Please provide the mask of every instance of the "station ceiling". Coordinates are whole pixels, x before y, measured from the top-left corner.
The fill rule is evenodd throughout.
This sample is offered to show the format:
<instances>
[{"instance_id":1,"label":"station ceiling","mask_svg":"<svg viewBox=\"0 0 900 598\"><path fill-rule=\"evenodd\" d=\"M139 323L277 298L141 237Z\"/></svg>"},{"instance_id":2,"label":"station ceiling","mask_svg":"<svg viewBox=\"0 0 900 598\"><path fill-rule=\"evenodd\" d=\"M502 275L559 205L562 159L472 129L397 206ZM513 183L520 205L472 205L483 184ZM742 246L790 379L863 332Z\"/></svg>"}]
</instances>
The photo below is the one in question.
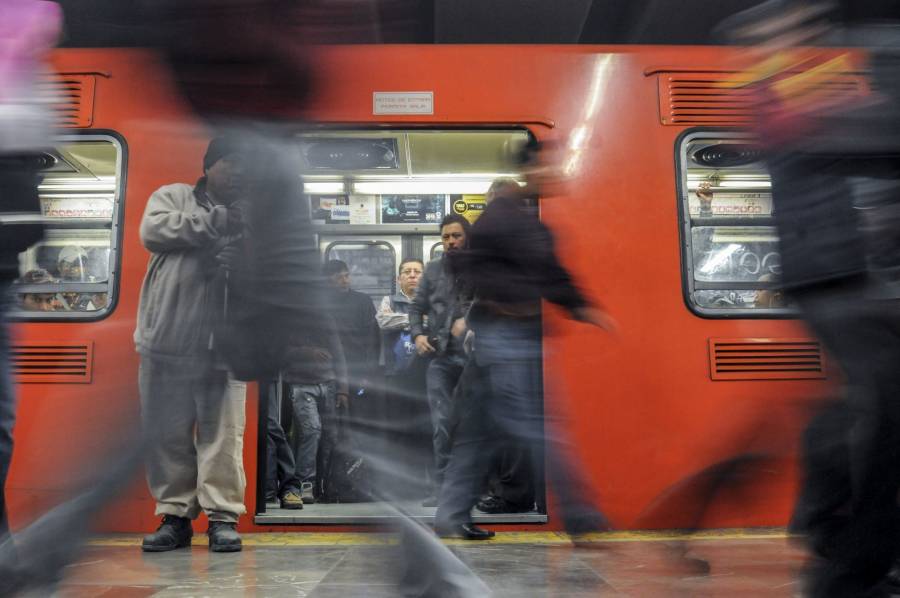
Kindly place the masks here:
<instances>
[{"instance_id":1,"label":"station ceiling","mask_svg":"<svg viewBox=\"0 0 900 598\"><path fill-rule=\"evenodd\" d=\"M317 23L314 41L348 43L443 43L632 44L713 44L710 30L724 17L759 3L760 0L290 0L284 3ZM58 0L66 14L66 32L63 45L69 47L138 46L153 27L142 12L147 3L161 0Z\"/></svg>"}]
</instances>

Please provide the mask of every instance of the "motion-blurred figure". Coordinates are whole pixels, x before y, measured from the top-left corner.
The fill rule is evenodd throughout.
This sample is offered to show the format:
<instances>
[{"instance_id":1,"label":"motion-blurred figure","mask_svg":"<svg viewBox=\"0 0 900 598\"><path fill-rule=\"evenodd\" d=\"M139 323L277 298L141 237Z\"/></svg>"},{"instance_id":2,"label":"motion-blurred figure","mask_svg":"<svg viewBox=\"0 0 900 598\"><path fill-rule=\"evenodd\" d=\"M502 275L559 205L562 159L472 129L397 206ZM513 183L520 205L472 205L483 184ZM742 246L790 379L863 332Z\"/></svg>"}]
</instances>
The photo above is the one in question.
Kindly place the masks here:
<instances>
[{"instance_id":1,"label":"motion-blurred figure","mask_svg":"<svg viewBox=\"0 0 900 598\"><path fill-rule=\"evenodd\" d=\"M876 596L889 595L884 578L900 553L900 400L900 298L893 283L884 276L900 242L896 227L872 225L895 213L900 200L900 30L893 26L835 28L840 16L854 13L852 3L772 0L731 19L724 27L739 44L756 44L750 52L755 65L745 74L757 99L756 128L767 151L783 266L782 283L786 296L800 308L806 321L844 371L846 386L845 399L827 404L812 421L802 442L805 475L793 522L794 530L805 532L815 557L808 569L808 594L819 597ZM861 39L868 45L866 71L877 94L837 91L833 85L859 69L860 54L810 47L817 44L843 47Z\"/></svg>"},{"instance_id":2,"label":"motion-blurred figure","mask_svg":"<svg viewBox=\"0 0 900 598\"><path fill-rule=\"evenodd\" d=\"M12 432L15 419L15 400L9 368L9 334L4 320L9 307L9 284L19 276L18 254L41 239L44 231L40 221L41 212L37 190L38 179L37 163L32 156L49 142L51 114L48 106L42 106L36 95L36 84L44 55L56 41L61 22L61 14L57 5L50 2L23 0L13 0L0 6L0 543L8 532L5 501L3 493L11 459L13 442Z\"/></svg>"},{"instance_id":3,"label":"motion-blurred figure","mask_svg":"<svg viewBox=\"0 0 900 598\"><path fill-rule=\"evenodd\" d=\"M590 488L554 425L545 438L541 388L542 298L564 307L573 319L609 329L611 322L604 312L594 306L576 289L568 272L561 266L555 252L552 234L538 219L536 210L530 209L519 191L507 185L496 194L474 226L467 251L449 255L452 266L471 285L475 299L465 321L474 338L472 353L459 387L460 420L454 436L452 452L439 499L435 525L438 534L480 540L494 535L471 524L470 509L475 505L497 441L513 440L529 448L535 462L539 463L546 447L548 479L558 496L564 525L569 534L578 535L604 529L607 522L592 503Z\"/></svg>"},{"instance_id":4,"label":"motion-blurred figure","mask_svg":"<svg viewBox=\"0 0 900 598\"><path fill-rule=\"evenodd\" d=\"M203 161L203 175L195 186L180 183L164 186L150 197L140 228L141 240L152 255L142 289L135 340L141 359L139 380L144 428L150 446L147 461L147 481L156 503L156 514L165 516L158 530L144 538L143 551L160 552L189 545L192 535L191 522L202 510L209 518L210 550L222 552L241 550L241 540L234 527L244 510L243 440L245 387L229 379L229 371L217 358L213 336L217 318L223 318L224 270L232 267L236 252L233 243L243 235L244 217L241 202L247 192L242 175L242 147L236 139L216 138L211 142Z\"/></svg>"}]
</instances>

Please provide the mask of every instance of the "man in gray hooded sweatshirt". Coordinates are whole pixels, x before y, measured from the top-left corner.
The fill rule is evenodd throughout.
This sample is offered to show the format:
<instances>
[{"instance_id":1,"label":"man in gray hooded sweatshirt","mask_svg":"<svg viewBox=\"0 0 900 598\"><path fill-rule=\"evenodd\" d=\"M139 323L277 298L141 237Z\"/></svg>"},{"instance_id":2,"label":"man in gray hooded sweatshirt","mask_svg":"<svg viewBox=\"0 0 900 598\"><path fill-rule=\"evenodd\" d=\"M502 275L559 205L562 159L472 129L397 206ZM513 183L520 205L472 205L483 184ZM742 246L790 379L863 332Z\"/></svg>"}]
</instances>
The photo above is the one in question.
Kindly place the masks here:
<instances>
[{"instance_id":1,"label":"man in gray hooded sweatshirt","mask_svg":"<svg viewBox=\"0 0 900 598\"><path fill-rule=\"evenodd\" d=\"M140 227L141 242L152 254L142 287L135 341L141 357L139 380L143 423L148 443L147 480L162 522L157 531L143 538L143 551L160 552L190 545L193 521L202 510L209 518L209 549L219 552L241 551L241 540L235 528L239 515L245 512L244 501L243 437L245 422L245 385L233 381L214 353L213 331L224 312L226 272L236 258L236 243L244 229L244 182L239 145L235 139L217 138L210 143L203 162L204 174L195 186L179 183L163 186L149 198Z\"/></svg>"}]
</instances>

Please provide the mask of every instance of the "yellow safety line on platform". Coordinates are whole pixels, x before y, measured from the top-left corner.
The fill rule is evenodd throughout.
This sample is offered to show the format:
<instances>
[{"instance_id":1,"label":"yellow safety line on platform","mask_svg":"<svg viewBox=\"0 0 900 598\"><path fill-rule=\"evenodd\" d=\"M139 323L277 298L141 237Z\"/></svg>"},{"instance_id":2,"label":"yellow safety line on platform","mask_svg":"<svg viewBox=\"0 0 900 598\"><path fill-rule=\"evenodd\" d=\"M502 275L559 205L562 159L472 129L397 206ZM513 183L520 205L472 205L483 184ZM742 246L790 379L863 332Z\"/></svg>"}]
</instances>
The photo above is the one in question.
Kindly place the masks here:
<instances>
[{"instance_id":1,"label":"yellow safety line on platform","mask_svg":"<svg viewBox=\"0 0 900 598\"><path fill-rule=\"evenodd\" d=\"M276 532L272 533L242 533L244 546L371 546L396 544L397 539L395 534L379 533ZM724 530L707 530L693 534L674 532L619 531L588 534L579 538L582 542L642 542L726 540L779 539L790 537L784 529L728 529ZM562 532L499 532L490 540L477 542L480 544L512 544L563 545L572 543L570 537ZM134 546L140 544L142 535L102 535L90 541L92 546ZM196 545L207 545L205 534L196 534L192 543ZM474 542L460 539L448 539L443 542L452 545L461 544L472 544Z\"/></svg>"}]
</instances>

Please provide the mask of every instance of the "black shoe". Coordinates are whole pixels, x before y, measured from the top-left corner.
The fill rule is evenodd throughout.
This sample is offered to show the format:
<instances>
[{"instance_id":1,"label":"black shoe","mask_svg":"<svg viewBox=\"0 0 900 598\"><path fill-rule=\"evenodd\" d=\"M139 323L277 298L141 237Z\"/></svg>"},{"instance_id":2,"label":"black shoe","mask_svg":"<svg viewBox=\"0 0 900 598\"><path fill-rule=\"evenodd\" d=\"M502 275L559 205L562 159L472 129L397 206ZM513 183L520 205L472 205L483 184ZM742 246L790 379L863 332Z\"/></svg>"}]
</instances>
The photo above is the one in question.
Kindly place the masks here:
<instances>
[{"instance_id":1,"label":"black shoe","mask_svg":"<svg viewBox=\"0 0 900 598\"><path fill-rule=\"evenodd\" d=\"M443 538L459 538L469 540L486 540L495 536L495 532L483 529L471 523L465 523L437 530L438 535Z\"/></svg>"},{"instance_id":2,"label":"black shoe","mask_svg":"<svg viewBox=\"0 0 900 598\"><path fill-rule=\"evenodd\" d=\"M489 514L523 513L528 512L533 510L533 505L524 505L520 506L509 502L502 498L495 496L487 496L481 500L476 504L476 508L480 511Z\"/></svg>"},{"instance_id":3,"label":"black shoe","mask_svg":"<svg viewBox=\"0 0 900 598\"><path fill-rule=\"evenodd\" d=\"M209 537L209 549L214 552L237 552L242 550L242 543L240 535L236 530L236 523L217 521L210 521L207 533Z\"/></svg>"},{"instance_id":4,"label":"black shoe","mask_svg":"<svg viewBox=\"0 0 900 598\"><path fill-rule=\"evenodd\" d=\"M157 531L144 537L142 544L142 550L146 552L161 552L173 550L190 545L193 533L190 519L172 515L165 515Z\"/></svg>"}]
</instances>

